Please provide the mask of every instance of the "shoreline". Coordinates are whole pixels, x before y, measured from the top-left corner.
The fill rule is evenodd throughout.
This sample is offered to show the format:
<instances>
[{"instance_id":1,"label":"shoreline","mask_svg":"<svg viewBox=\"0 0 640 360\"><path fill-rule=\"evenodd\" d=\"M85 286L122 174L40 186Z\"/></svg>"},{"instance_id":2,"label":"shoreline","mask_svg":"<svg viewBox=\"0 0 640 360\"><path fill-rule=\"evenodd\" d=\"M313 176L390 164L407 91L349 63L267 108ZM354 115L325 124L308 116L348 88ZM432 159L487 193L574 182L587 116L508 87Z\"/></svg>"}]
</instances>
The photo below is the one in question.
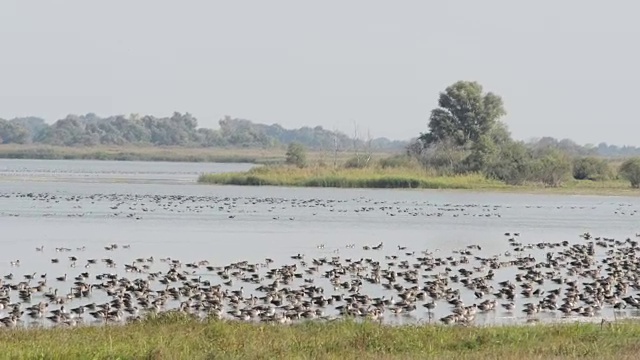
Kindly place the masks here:
<instances>
[{"instance_id":1,"label":"shoreline","mask_svg":"<svg viewBox=\"0 0 640 360\"><path fill-rule=\"evenodd\" d=\"M156 147L150 146L146 147L128 146L123 147L111 146L78 147L35 145L0 144L0 159L35 160L93 160L126 161L173 162L208 163L249 163L261 165L270 164L282 164L285 160L286 148L275 147L269 148L219 148L213 147L209 148L203 147ZM333 152L310 150L308 154L309 159L313 161L326 161L333 160ZM341 163L353 155L349 152L341 151L336 158ZM381 152L374 155L381 156L387 156L395 154L391 152Z\"/></svg>"},{"instance_id":2,"label":"shoreline","mask_svg":"<svg viewBox=\"0 0 640 360\"><path fill-rule=\"evenodd\" d=\"M246 163L263 164L278 163L284 161L284 151L280 149L248 149L214 148L160 147L77 147L30 145L0 145L0 159L33 160L93 160L126 161L172 162L211 163Z\"/></svg>"},{"instance_id":3,"label":"shoreline","mask_svg":"<svg viewBox=\"0 0 640 360\"><path fill-rule=\"evenodd\" d=\"M413 169L382 169L376 168L354 169L337 169L321 168L301 169L284 166L265 166L244 172L209 174L202 174L198 179L198 184L211 185L259 186L359 189L387 189L452 191L461 192L467 191L475 192L527 194L576 196L624 196L631 197L640 196L640 190L634 189L625 181L613 180L599 182L588 180L572 180L559 187L546 187L538 184L508 185L498 181L487 179L481 175L475 174L451 176L436 176L428 174L424 171Z\"/></svg>"},{"instance_id":4,"label":"shoreline","mask_svg":"<svg viewBox=\"0 0 640 360\"><path fill-rule=\"evenodd\" d=\"M262 149L160 147L70 147L31 145L0 145L0 159L28 160L87 160L210 163L248 163L258 165L266 165L267 172L250 171L245 173L201 174L197 182L201 184L304 187L368 189L420 189L547 195L596 196L640 196L640 190L631 188L626 181L614 180L604 181L572 180L559 187L545 187L537 184L517 185L509 185L474 174L461 176L433 176L420 169L415 168L381 168L351 169L322 167L300 170L298 174L290 168L282 165L285 158L285 150L278 148ZM310 162L324 162L331 159L325 152L313 151L308 154ZM341 164L353 154L344 152L339 154L337 161ZM377 156L388 156L392 154L386 153ZM97 179L91 182L101 182Z\"/></svg>"}]
</instances>

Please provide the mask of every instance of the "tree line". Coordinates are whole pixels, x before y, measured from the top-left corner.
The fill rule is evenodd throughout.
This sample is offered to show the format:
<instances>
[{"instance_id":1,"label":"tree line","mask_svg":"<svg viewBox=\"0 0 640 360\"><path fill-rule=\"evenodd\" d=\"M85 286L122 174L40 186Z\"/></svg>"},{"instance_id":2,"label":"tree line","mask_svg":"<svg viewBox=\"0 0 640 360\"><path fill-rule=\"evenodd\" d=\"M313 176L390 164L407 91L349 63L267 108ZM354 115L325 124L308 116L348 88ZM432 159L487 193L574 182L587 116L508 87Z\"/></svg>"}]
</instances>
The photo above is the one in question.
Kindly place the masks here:
<instances>
[{"instance_id":1,"label":"tree line","mask_svg":"<svg viewBox=\"0 0 640 360\"><path fill-rule=\"evenodd\" d=\"M418 159L423 165L442 174L482 173L488 178L500 180L508 184L517 185L535 181L550 186L558 186L570 179L599 181L621 177L631 181L632 187L640 187L640 159L636 158L627 159L618 167L610 166L610 162L599 156L598 149L612 149L606 145L595 147L580 146L569 140L558 141L552 138L543 138L533 142L524 142L513 139L506 125L500 119L507 113L501 97L491 92L484 92L483 88L478 82L459 81L448 87L439 95L438 107L432 110L429 119L427 132L423 133L408 146L407 152L410 157Z\"/></svg>"},{"instance_id":2,"label":"tree line","mask_svg":"<svg viewBox=\"0 0 640 360\"><path fill-rule=\"evenodd\" d=\"M338 131L327 130L320 126L295 129L285 129L280 124L267 125L254 123L248 120L226 117L219 121L219 129L200 128L197 119L188 113L183 114L176 112L170 117L159 118L152 116L122 115L103 118L91 113L84 115L70 115L50 125L40 118L34 117L17 118L10 120L0 120L0 144L41 144L61 146L87 146L110 145L212 147L245 147L266 148L282 146L295 142L315 150L346 150L355 147L382 150L401 150L407 145L407 141L393 141L386 138L364 138L359 134L350 136Z\"/></svg>"},{"instance_id":3,"label":"tree line","mask_svg":"<svg viewBox=\"0 0 640 360\"><path fill-rule=\"evenodd\" d=\"M415 149L416 139L407 141L391 140L384 137L376 138L364 137L356 131L351 135L325 129L321 126L286 129L278 124L268 125L255 123L249 120L226 117L220 120L218 129L199 128L197 119L189 114L174 113L171 117L157 118L149 115L141 116L133 114L128 116L121 115L102 118L90 113L85 115L70 115L50 125L39 117L26 117L7 120L0 119L0 144L39 144L63 146L85 146L110 145L216 147L227 147L264 148L285 146L292 143L298 143L309 149L329 151L353 150L354 148L385 151L390 150L402 150L409 145ZM640 156L640 148L632 146L619 146L602 143L596 146L578 144L569 139L556 139L549 136L524 142L525 147L539 152L552 147L573 156L596 156L610 158L623 158L633 156ZM468 143L466 137L475 137L481 128L468 127L458 134L448 134L446 128L454 124L449 123L446 112L437 111L432 116L435 127L434 131L421 136L420 140L433 143L435 139L440 139L444 136L458 144ZM498 132L508 133L504 124L499 124L497 129L493 129L494 136L501 136Z\"/></svg>"},{"instance_id":4,"label":"tree line","mask_svg":"<svg viewBox=\"0 0 640 360\"><path fill-rule=\"evenodd\" d=\"M455 134L450 132L451 126L455 126L445 106L432 113L433 130L416 139L407 141L391 140L384 137L376 138L364 137L356 131L353 135L325 129L321 126L286 129L278 124L268 125L255 123L249 120L226 117L220 120L218 129L199 128L197 119L190 114L175 113L170 117L141 116L134 114L128 116L120 115L103 118L91 113L84 115L70 115L50 125L39 117L26 117L7 120L0 119L0 144L39 144L63 146L122 146L126 145L147 146L227 147L264 148L285 146L292 143L298 143L309 149L329 151L342 151L357 148L364 150L401 150L408 147L416 151L416 145L439 142L438 146L457 145L462 149L477 141L478 132L487 133L481 124L458 124L463 127ZM619 146L602 143L596 146L578 144L569 139L556 139L548 136L522 143L533 152L543 152L547 149L556 149L572 156L594 156L610 158L622 158L640 155L640 148L632 146ZM490 129L494 137L511 138L505 125L499 122L495 129ZM491 95L484 111L504 111L501 104L498 108L491 109ZM450 99L445 98L443 104L447 106L455 106ZM461 88L455 91L467 91Z\"/></svg>"}]
</instances>

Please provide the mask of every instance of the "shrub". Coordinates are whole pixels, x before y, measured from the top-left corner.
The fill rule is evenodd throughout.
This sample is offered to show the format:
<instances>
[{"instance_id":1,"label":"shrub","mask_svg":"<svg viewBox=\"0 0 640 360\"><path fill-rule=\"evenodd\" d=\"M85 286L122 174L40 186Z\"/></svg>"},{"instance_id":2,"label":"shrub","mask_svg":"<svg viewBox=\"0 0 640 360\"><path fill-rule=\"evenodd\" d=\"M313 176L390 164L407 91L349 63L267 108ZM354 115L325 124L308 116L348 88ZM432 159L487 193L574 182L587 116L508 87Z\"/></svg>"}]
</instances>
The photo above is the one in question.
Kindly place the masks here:
<instances>
[{"instance_id":1,"label":"shrub","mask_svg":"<svg viewBox=\"0 0 640 360\"><path fill-rule=\"evenodd\" d=\"M369 165L369 161L367 161L367 157L366 156L358 157L360 156L355 156L353 157L352 157L347 160L346 161L343 166L346 168L364 168L368 166Z\"/></svg>"},{"instance_id":2,"label":"shrub","mask_svg":"<svg viewBox=\"0 0 640 360\"><path fill-rule=\"evenodd\" d=\"M533 172L534 163L530 154L527 149L522 143L516 142L511 142L503 145L499 148L498 154L491 159L489 163L485 164L483 171L486 177L503 181L507 184L512 185L520 185L531 179Z\"/></svg>"},{"instance_id":3,"label":"shrub","mask_svg":"<svg viewBox=\"0 0 640 360\"><path fill-rule=\"evenodd\" d=\"M306 149L301 144L295 143L290 143L287 150L286 155L286 163L288 164L297 166L302 168L302 167L306 166Z\"/></svg>"},{"instance_id":4,"label":"shrub","mask_svg":"<svg viewBox=\"0 0 640 360\"><path fill-rule=\"evenodd\" d=\"M384 169L391 168L413 168L417 166L415 159L410 156L404 154L402 155L396 155L381 159L378 162L379 166Z\"/></svg>"},{"instance_id":5,"label":"shrub","mask_svg":"<svg viewBox=\"0 0 640 360\"><path fill-rule=\"evenodd\" d=\"M426 168L436 170L439 175L450 175L463 173L467 172L464 162L465 158L469 155L469 151L448 142L442 142L440 143L433 144L421 151L419 160Z\"/></svg>"},{"instance_id":6,"label":"shrub","mask_svg":"<svg viewBox=\"0 0 640 360\"><path fill-rule=\"evenodd\" d=\"M606 160L593 157L583 157L577 158L573 161L573 177L578 180L587 180L598 181L607 180L612 177L611 170Z\"/></svg>"},{"instance_id":7,"label":"shrub","mask_svg":"<svg viewBox=\"0 0 640 360\"><path fill-rule=\"evenodd\" d=\"M621 165L619 171L620 176L629 181L630 181L632 188L640 188L640 158L634 158L625 161Z\"/></svg>"},{"instance_id":8,"label":"shrub","mask_svg":"<svg viewBox=\"0 0 640 360\"><path fill-rule=\"evenodd\" d=\"M552 150L536 162L535 171L535 179L548 186L557 187L561 185L565 181L570 178L572 169L571 162L566 154L559 151Z\"/></svg>"}]
</instances>

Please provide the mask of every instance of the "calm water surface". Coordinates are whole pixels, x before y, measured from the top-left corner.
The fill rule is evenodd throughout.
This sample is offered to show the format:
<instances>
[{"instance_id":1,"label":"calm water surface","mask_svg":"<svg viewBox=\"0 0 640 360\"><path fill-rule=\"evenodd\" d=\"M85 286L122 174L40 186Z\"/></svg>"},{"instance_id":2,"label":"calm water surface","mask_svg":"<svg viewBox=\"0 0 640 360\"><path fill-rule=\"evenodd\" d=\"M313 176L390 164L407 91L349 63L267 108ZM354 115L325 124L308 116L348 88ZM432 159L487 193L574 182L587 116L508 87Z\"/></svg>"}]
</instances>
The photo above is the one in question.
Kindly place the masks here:
<instances>
[{"instance_id":1,"label":"calm water surface","mask_svg":"<svg viewBox=\"0 0 640 360\"><path fill-rule=\"evenodd\" d=\"M100 183L118 181L132 183L192 183L197 176L202 173L213 173L222 172L245 171L254 166L249 164L184 163L168 162L120 161L66 160L18 160L0 159L0 180L25 181L49 181L96 182Z\"/></svg>"},{"instance_id":2,"label":"calm water surface","mask_svg":"<svg viewBox=\"0 0 640 360\"><path fill-rule=\"evenodd\" d=\"M156 259L169 257L186 263L206 260L217 266L245 260L258 263L270 257L278 264L295 264L292 255L303 254L309 263L313 258L338 256L342 259L370 258L383 262L391 262L385 256L397 256L410 261L425 251L446 256L471 244L479 244L485 257L512 251L504 232L519 232L522 243L583 241L577 236L585 232L624 240L640 232L640 200L634 197L566 196L416 190L375 190L245 187L199 185L195 183L198 173L207 172L243 171L251 167L244 164L210 164L142 162L0 160L0 240L3 250L0 254L0 274L14 274L19 281L25 273L48 274L50 284L66 294L72 285L72 278L82 272L87 258L112 258L119 266L115 270L100 263L89 268L92 274L111 272L123 273L122 267L140 257L155 257L150 270L166 271L167 267ZM478 314L478 323L504 323L523 320L524 313L505 314L502 308L488 314ZM398 297L394 290L384 290L376 285L365 284L361 291L375 296ZM314 284L325 287L325 295L340 293L325 278L316 277ZM425 320L426 310L420 306L413 315L388 321ZM516 268L497 270L495 281L513 278ZM218 284L222 281L214 274L199 268L193 272ZM435 319L449 313L449 305L443 300L435 310ZM461 297L468 306L475 301L473 293L463 291ZM534 248L522 253L544 259L545 252ZM364 251L363 246L381 243L385 243L381 251ZM130 244L130 249L104 250L105 245ZM70 277L68 284L54 283L53 278L66 274ZM604 309L597 318L613 318L613 312ZM245 293L263 296L245 283ZM70 267L69 256L78 256L76 268ZM55 252L58 247L72 248L70 253ZM518 298L515 303L519 305L532 300ZM51 264L51 258L60 258L60 264ZM10 264L20 259L20 267ZM38 246L44 246L44 251L36 252Z\"/></svg>"}]
</instances>

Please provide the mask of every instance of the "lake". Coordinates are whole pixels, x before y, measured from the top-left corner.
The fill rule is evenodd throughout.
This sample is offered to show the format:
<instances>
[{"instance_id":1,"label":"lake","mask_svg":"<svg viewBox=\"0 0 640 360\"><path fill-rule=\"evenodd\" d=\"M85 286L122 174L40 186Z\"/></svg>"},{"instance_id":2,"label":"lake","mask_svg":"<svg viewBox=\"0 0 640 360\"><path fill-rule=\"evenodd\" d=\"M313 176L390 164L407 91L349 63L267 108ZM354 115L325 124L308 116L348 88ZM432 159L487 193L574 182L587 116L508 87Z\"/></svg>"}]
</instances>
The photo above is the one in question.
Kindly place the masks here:
<instances>
[{"instance_id":1,"label":"lake","mask_svg":"<svg viewBox=\"0 0 640 360\"><path fill-rule=\"evenodd\" d=\"M46 288L58 288L59 295L73 293L73 278L84 272L92 275L83 281L96 283L95 274L112 273L132 279L147 278L149 272L168 271L168 263L159 259L179 259L182 264L205 261L213 267L244 261L261 265L256 278L263 284L273 282L264 278L270 268L296 264L300 278L294 278L288 286L293 288L314 285L324 289L318 296L359 293L399 301L401 293L416 283L404 282L402 291L382 288L379 283L369 282L372 262L379 261L382 271L407 272L401 265L403 260L413 265L418 257L450 257L454 263L433 268L417 266L418 287L439 274L445 278L460 274L458 269L478 267L475 276L488 273L476 256L485 258L497 256L504 260L533 256L541 263L549 250L559 254L560 250L540 249L526 244L571 242L584 245L588 242L578 236L584 233L620 240L633 239L640 230L639 198L629 197L541 195L459 191L407 190L326 189L197 185L196 180L201 172L247 171L252 165L238 164L87 161L0 160L0 241L4 250L0 253L0 275L14 274L5 284L14 284L24 280L23 276L36 273L34 280L28 282L31 287L46 273ZM545 298L543 294L539 298L518 296L512 301L518 310L506 311L499 305L510 301L498 299L496 309L476 314L475 324L492 324L522 322L533 317L521 312L526 303L536 304ZM416 301L417 309L405 308L409 315L384 313L384 321L395 323L434 321L451 313L451 307L444 298L438 298L432 314L422 306L426 301ZM341 281L354 283L342 289L323 275L333 267L325 264L306 272L313 259L338 257L343 265L363 260L361 269L343 275ZM615 314L612 307L601 303L594 316L569 315L569 319L612 319L622 316L637 316L634 309ZM594 280L577 274L565 274L562 268L550 269L547 281L534 287L546 291L567 286L550 283L552 277L563 276L581 283ZM490 293L479 296L461 284L449 281L448 287L460 290L460 299L466 307L495 297ZM191 268L180 267L191 278L207 279L213 286L228 281L202 266ZM496 269L491 285L493 292L498 292L499 283L525 271L512 266ZM245 273L237 276L229 291L243 287L245 297L265 295L252 283L241 280ZM36 291L29 301L21 301L17 291L9 291L8 304L22 303L23 308L47 299ZM66 308L110 300L105 293L94 291L91 299L71 299ZM124 264L136 266L135 259L155 258L153 262L139 262L149 267L140 273L125 272ZM567 318L554 311L538 311L534 320L546 321ZM473 250L469 263L456 263L468 245L479 245L482 250ZM599 249L593 256L596 262L604 260L612 247ZM321 310L325 316L335 316L336 312L330 304ZM380 243L385 244L381 250L364 250ZM109 267L101 259L112 259L117 267ZM523 251L515 252L513 242L522 244ZM153 283L153 290L165 289L166 285ZM303 254L305 265L291 256ZM5 306L0 317L9 316L9 307ZM110 244L119 244L117 249L105 250ZM87 259L96 259L98 263L86 265ZM65 305L53 303L48 310ZM265 264L265 258L273 259L271 265ZM165 307L179 306L169 301ZM67 274L65 281L54 280ZM637 294L630 287L628 294Z\"/></svg>"}]
</instances>

